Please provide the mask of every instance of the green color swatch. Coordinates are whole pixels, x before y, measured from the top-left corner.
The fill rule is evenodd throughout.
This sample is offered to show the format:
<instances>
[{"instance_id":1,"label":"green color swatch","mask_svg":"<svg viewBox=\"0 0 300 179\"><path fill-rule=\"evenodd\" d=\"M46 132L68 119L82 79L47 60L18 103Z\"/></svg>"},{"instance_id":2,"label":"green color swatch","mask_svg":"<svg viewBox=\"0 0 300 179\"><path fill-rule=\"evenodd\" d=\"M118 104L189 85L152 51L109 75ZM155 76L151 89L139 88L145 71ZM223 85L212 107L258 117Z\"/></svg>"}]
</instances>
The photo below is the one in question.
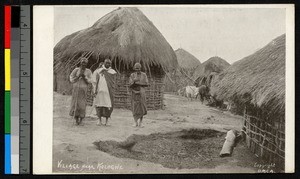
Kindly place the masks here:
<instances>
[{"instance_id":1,"label":"green color swatch","mask_svg":"<svg viewBox=\"0 0 300 179\"><path fill-rule=\"evenodd\" d=\"M5 134L10 134L11 130L11 119L10 121L11 115L11 96L10 91L5 91Z\"/></svg>"}]
</instances>

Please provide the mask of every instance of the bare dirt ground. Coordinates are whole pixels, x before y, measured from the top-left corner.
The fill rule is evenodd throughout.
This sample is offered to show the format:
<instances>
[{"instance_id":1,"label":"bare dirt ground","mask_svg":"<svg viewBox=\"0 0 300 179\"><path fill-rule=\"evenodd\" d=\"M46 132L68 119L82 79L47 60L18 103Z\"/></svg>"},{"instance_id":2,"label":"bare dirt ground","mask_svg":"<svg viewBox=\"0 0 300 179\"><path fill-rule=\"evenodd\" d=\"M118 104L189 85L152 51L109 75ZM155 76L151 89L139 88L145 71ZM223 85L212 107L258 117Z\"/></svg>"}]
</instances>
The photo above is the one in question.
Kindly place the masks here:
<instances>
[{"instance_id":1,"label":"bare dirt ground","mask_svg":"<svg viewBox=\"0 0 300 179\"><path fill-rule=\"evenodd\" d=\"M233 155L229 157L222 158L218 156L219 153L225 140L226 132L231 129L241 130L243 122L242 117L233 115L223 111L203 105L198 101L189 101L185 98L180 96L165 94L165 110L149 111L144 120L144 128L136 128L132 127L133 121L131 111L122 109L114 109L111 120L109 122L110 126L96 126L97 122L95 112L92 107L87 107L87 117L84 121L84 126L75 126L72 118L68 115L70 106L71 97L54 93L53 146L53 172L56 173L253 173L258 172L254 165L260 161L246 147L244 143L240 143L234 148ZM99 146L94 144L102 144L108 141L115 143L121 143L129 139L138 138L140 142L135 148L140 152L151 152L150 148L156 145L163 146L160 152L164 154L166 150L172 151L181 148L182 144L187 142L192 145L193 151L185 154L176 152L170 153L170 156L185 155L178 158L173 162L164 160L159 157L147 157L126 152L119 152L113 148L109 149L114 145L106 145L106 149L99 150ZM214 130L219 134L211 138L207 138L200 141L185 141L179 144L157 143L163 139L170 139L170 136L178 136L177 132L186 131L190 129L203 130L210 129ZM189 148L192 146L185 146L184 149Z\"/></svg>"}]
</instances>

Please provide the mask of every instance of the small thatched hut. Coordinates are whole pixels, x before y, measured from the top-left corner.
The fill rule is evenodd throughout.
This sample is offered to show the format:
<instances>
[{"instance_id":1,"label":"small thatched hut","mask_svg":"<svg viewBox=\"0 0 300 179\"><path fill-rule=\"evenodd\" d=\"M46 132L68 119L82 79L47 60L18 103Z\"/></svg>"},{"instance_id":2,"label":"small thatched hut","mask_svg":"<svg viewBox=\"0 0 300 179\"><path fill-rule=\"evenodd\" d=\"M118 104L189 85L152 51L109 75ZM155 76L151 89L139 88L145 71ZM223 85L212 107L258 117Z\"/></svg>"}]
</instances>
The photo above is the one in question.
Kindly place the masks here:
<instances>
[{"instance_id":1,"label":"small thatched hut","mask_svg":"<svg viewBox=\"0 0 300 179\"><path fill-rule=\"evenodd\" d=\"M168 77L170 77L166 79L166 86L165 90L168 92L177 92L177 90L185 86L190 85L194 85L194 81L192 78L194 72L197 67L201 65L201 62L194 56L192 54L181 48L180 48L176 50L175 49L176 58L177 56L178 66L177 70L171 73L168 73Z\"/></svg>"},{"instance_id":2,"label":"small thatched hut","mask_svg":"<svg viewBox=\"0 0 300 179\"><path fill-rule=\"evenodd\" d=\"M209 86L213 76L223 71L231 65L225 60L217 56L210 58L195 69L195 71L193 75L193 79L195 79L195 82L196 86L199 86L203 84Z\"/></svg>"},{"instance_id":3,"label":"small thatched hut","mask_svg":"<svg viewBox=\"0 0 300 179\"><path fill-rule=\"evenodd\" d=\"M240 113L244 114L245 120L244 131L247 137L247 143L253 152L271 162L274 162L278 165L284 165L285 147L285 35L281 35L272 41L264 47L253 54L235 63L213 80L211 91L217 98L232 101L239 109Z\"/></svg>"},{"instance_id":4,"label":"small thatched hut","mask_svg":"<svg viewBox=\"0 0 300 179\"><path fill-rule=\"evenodd\" d=\"M133 72L132 68L135 62L140 62L142 66L142 71L146 72L149 78L150 87L148 87L146 93L148 109L161 109L163 106L164 81L165 73L176 69L178 64L175 53L164 37L147 17L137 8L118 8L98 20L95 24L88 28L74 33L63 38L54 48L54 75L55 85L57 92L62 93L70 94L72 87L68 78L70 73L79 63L79 57L84 56L89 59L88 67L93 71L97 68L99 63L104 61L105 57L112 60L112 68L119 72L116 80L115 107L120 108L130 108L130 92L128 86L128 81L129 75Z\"/></svg>"}]
</instances>

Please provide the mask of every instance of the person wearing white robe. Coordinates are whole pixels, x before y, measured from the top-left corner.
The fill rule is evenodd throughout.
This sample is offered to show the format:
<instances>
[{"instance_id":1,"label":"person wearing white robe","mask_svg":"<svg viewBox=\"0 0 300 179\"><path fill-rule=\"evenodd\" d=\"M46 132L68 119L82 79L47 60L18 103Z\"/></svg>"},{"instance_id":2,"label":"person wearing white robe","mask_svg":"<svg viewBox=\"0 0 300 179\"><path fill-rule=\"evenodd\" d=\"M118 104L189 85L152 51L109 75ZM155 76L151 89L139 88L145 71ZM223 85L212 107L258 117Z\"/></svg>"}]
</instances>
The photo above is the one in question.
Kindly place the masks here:
<instances>
[{"instance_id":1,"label":"person wearing white robe","mask_svg":"<svg viewBox=\"0 0 300 179\"><path fill-rule=\"evenodd\" d=\"M105 121L104 125L107 125L108 121L108 117L109 119L113 110L113 100L114 90L113 92L115 82L114 77L116 73L116 71L111 68L111 61L108 59L106 59L101 67L94 71L93 76L93 82L94 96L95 96L94 100L94 104L99 120L97 124L98 125L102 125L101 118L104 117L106 118L106 123Z\"/></svg>"}]
</instances>

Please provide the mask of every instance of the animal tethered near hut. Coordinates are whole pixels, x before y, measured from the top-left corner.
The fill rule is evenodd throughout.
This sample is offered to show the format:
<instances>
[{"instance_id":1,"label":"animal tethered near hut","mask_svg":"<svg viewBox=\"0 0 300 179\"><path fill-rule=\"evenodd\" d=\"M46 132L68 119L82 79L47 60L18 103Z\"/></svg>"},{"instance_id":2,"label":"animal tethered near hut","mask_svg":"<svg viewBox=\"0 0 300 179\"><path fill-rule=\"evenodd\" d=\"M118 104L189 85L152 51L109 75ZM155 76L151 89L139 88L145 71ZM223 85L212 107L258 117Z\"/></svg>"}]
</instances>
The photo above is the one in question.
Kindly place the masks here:
<instances>
[{"instance_id":1,"label":"animal tethered near hut","mask_svg":"<svg viewBox=\"0 0 300 179\"><path fill-rule=\"evenodd\" d=\"M94 71L98 64L108 57L112 62L112 68L117 71L114 101L115 108L122 108L131 109L131 95L129 87L129 76L133 71L132 66L138 61L142 66L142 71L146 73L148 77L149 85L146 89L146 99L147 109L152 110L164 109L164 81L166 73L174 71L179 66L173 49L163 36L148 18L137 8L132 8L126 7L124 8L119 8L109 13L101 18L90 27L71 34L63 38L54 48L54 67L57 91L60 93L65 92L70 95L72 89L66 77L70 74L70 69L73 69L79 62L75 60L80 56L84 56L90 60L87 67Z\"/></svg>"},{"instance_id":2,"label":"animal tethered near hut","mask_svg":"<svg viewBox=\"0 0 300 179\"><path fill-rule=\"evenodd\" d=\"M190 99L192 102L193 98L196 98L199 91L197 87L195 86L186 86L185 89L185 94L189 101Z\"/></svg>"},{"instance_id":3,"label":"animal tethered near hut","mask_svg":"<svg viewBox=\"0 0 300 179\"><path fill-rule=\"evenodd\" d=\"M211 96L209 92L209 87L205 85L202 85L197 88L198 90L198 92L196 98L196 100L199 95L200 99L200 100L203 105L204 100L206 100L209 104L210 102Z\"/></svg>"}]
</instances>

